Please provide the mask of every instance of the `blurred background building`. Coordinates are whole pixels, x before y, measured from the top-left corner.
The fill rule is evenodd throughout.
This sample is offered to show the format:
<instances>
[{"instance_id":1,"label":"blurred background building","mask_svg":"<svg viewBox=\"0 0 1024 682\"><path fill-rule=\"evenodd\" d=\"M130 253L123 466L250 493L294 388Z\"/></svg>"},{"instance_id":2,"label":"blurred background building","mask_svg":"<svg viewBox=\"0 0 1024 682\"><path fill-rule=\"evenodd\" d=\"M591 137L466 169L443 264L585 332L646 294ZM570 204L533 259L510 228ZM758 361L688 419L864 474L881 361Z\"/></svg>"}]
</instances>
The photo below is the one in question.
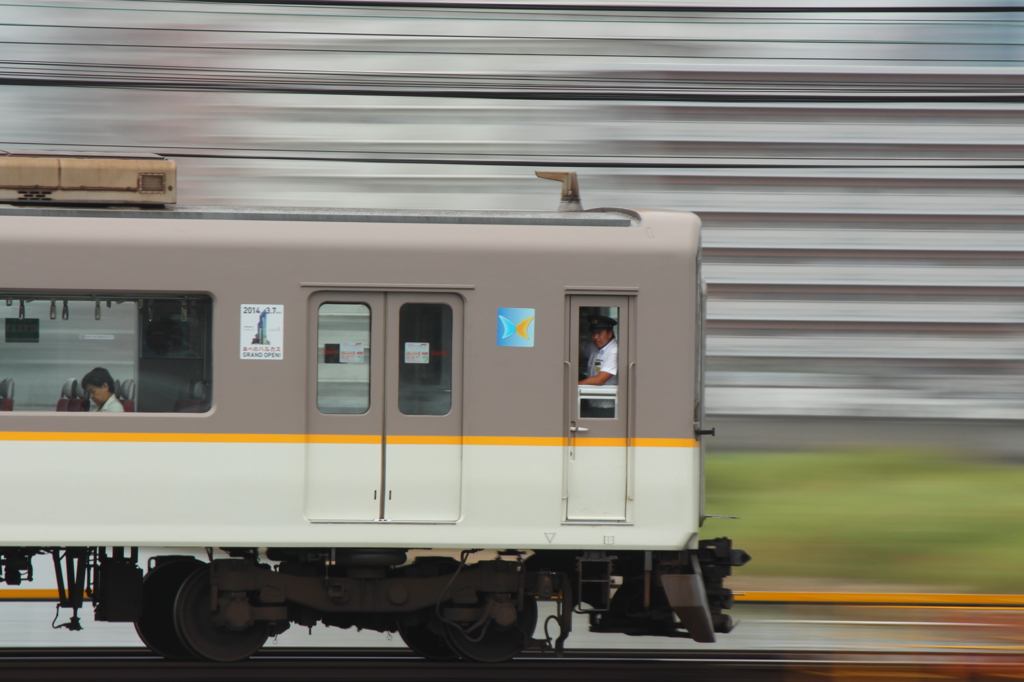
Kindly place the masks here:
<instances>
[{"instance_id":1,"label":"blurred background building","mask_svg":"<svg viewBox=\"0 0 1024 682\"><path fill-rule=\"evenodd\" d=\"M718 448L809 448L823 445L910 443L1007 454L1024 453L1024 14L1018 3L908 2L850 2L826 12L794 0L754 13L750 3L658 1L637 4L569 1L490 5L485 2L320 4L41 0L33 4L0 2L0 148L160 152L178 160L180 203L456 209L554 209L558 201L557 186L532 177L537 168L578 170L585 206L658 207L696 211L705 222L704 251L709 292L709 410L719 428Z\"/></svg>"}]
</instances>

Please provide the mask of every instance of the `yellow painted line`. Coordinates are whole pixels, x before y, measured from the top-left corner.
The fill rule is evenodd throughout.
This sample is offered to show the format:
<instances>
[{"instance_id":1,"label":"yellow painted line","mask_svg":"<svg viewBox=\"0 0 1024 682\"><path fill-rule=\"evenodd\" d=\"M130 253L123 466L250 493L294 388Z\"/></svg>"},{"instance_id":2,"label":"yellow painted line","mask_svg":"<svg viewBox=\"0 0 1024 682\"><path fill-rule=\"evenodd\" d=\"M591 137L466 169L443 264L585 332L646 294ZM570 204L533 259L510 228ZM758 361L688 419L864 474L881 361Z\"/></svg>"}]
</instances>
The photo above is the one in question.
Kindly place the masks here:
<instances>
[{"instance_id":1,"label":"yellow painted line","mask_svg":"<svg viewBox=\"0 0 1024 682\"><path fill-rule=\"evenodd\" d=\"M521 446L554 446L558 447L567 445L567 439L560 437L509 437L487 436L466 436L462 439L465 445L488 445Z\"/></svg>"},{"instance_id":2,"label":"yellow painted line","mask_svg":"<svg viewBox=\"0 0 1024 682\"><path fill-rule=\"evenodd\" d=\"M924 610L963 611L1019 611L1024 607L1017 605L993 606L967 605L928 605L875 603L877 604L866 603L864 604L831 604L850 608L873 609L883 608L890 609Z\"/></svg>"},{"instance_id":3,"label":"yellow painted line","mask_svg":"<svg viewBox=\"0 0 1024 682\"><path fill-rule=\"evenodd\" d=\"M515 445L538 446L567 446L567 439L554 437L502 437L480 436L464 436L463 443L469 445ZM667 438L635 438L630 442L637 447L696 447L699 443L693 439ZM627 446L627 439L617 438L579 438L574 442L578 445Z\"/></svg>"},{"instance_id":4,"label":"yellow painted line","mask_svg":"<svg viewBox=\"0 0 1024 682\"><path fill-rule=\"evenodd\" d=\"M257 434L191 433L164 433L142 432L131 433L63 432L30 432L0 431L0 441L65 441L88 442L200 442L223 443L307 443L307 434Z\"/></svg>"},{"instance_id":5,"label":"yellow painted line","mask_svg":"<svg viewBox=\"0 0 1024 682\"><path fill-rule=\"evenodd\" d=\"M463 436L428 436L416 435L412 436L392 435L387 435L386 439L387 445L461 445L463 442Z\"/></svg>"},{"instance_id":6,"label":"yellow painted line","mask_svg":"<svg viewBox=\"0 0 1024 682\"><path fill-rule=\"evenodd\" d=\"M1006 651L1024 651L1024 646L1020 645L936 645L914 644L884 644L879 647L892 648L937 649L966 650L983 650Z\"/></svg>"},{"instance_id":7,"label":"yellow painted line","mask_svg":"<svg viewBox=\"0 0 1024 682\"><path fill-rule=\"evenodd\" d=\"M700 444L696 439L673 438L634 438L632 441L633 445L639 447L696 447Z\"/></svg>"},{"instance_id":8,"label":"yellow painted line","mask_svg":"<svg viewBox=\"0 0 1024 682\"><path fill-rule=\"evenodd\" d=\"M20 600L31 601L48 600L57 601L60 597L57 589L6 589L0 589L0 600L9 601L16 601ZM85 594L85 600L90 598Z\"/></svg>"},{"instance_id":9,"label":"yellow painted line","mask_svg":"<svg viewBox=\"0 0 1024 682\"><path fill-rule=\"evenodd\" d=\"M0 431L0 441L85 442L159 442L182 443L249 443L294 444L312 443L323 444L381 444L381 435L292 434L163 433L147 432L50 432L28 431ZM390 435L386 438L389 444L410 445L479 445L517 446L565 446L568 439L561 437L461 436ZM696 447L698 443L692 439L656 438L634 438L631 444L637 447ZM624 438L592 438L582 437L575 440L577 446L625 447L629 441Z\"/></svg>"},{"instance_id":10,"label":"yellow painted line","mask_svg":"<svg viewBox=\"0 0 1024 682\"><path fill-rule=\"evenodd\" d=\"M310 443L327 444L367 444L380 445L382 441L381 435L332 435L310 434L306 436L306 442Z\"/></svg>"},{"instance_id":11,"label":"yellow painted line","mask_svg":"<svg viewBox=\"0 0 1024 682\"><path fill-rule=\"evenodd\" d=\"M977 594L876 593L753 591L745 590L742 595L735 595L735 601L752 602L858 605L912 606L933 607L1024 607L1024 595Z\"/></svg>"},{"instance_id":12,"label":"yellow painted line","mask_svg":"<svg viewBox=\"0 0 1024 682\"><path fill-rule=\"evenodd\" d=\"M587 437L583 437L574 439L574 444L578 447L625 447L628 443L628 439L624 438L609 438Z\"/></svg>"}]
</instances>

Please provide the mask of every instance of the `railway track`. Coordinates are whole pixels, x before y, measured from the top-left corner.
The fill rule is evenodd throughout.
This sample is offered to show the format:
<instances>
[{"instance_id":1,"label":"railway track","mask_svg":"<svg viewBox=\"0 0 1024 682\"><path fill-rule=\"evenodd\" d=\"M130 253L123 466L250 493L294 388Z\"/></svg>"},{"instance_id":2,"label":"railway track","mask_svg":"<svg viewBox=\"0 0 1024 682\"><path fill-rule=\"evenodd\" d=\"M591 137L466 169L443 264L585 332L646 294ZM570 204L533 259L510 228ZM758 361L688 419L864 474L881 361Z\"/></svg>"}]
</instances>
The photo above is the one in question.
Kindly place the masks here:
<instances>
[{"instance_id":1,"label":"railway track","mask_svg":"<svg viewBox=\"0 0 1024 682\"><path fill-rule=\"evenodd\" d=\"M257 682L285 680L345 680L351 682L390 680L424 681L529 680L537 682L583 680L590 682L641 680L646 682L719 680L762 682L791 682L868 677L876 681L918 679L1004 680L1019 676L1024 659L1020 655L995 652L956 654L908 654L874 651L838 654L820 651L762 651L574 650L560 660L548 655L528 655L501 665L425 662L405 650L377 649L268 649L244 663L222 664L165 661L140 648L105 649L0 649L0 678L11 681L115 680L213 682L242 679Z\"/></svg>"}]
</instances>

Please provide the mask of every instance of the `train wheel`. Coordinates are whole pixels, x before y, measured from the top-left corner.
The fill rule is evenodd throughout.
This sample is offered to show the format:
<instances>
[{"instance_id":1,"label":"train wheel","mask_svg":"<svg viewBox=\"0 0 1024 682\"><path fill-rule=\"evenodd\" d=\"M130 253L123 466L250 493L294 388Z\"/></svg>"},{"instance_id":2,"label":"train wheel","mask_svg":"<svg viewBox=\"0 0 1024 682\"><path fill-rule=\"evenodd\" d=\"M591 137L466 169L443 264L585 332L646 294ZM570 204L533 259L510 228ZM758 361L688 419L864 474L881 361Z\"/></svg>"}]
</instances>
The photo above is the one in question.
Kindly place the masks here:
<instances>
[{"instance_id":1,"label":"train wheel","mask_svg":"<svg viewBox=\"0 0 1024 682\"><path fill-rule=\"evenodd\" d=\"M210 569L206 565L195 571L182 585L175 600L174 621L178 635L187 648L199 658L217 662L235 662L244 660L261 649L269 635L270 627L269 623L258 623L244 630L236 631L223 628L215 623L211 609Z\"/></svg>"},{"instance_id":2,"label":"train wheel","mask_svg":"<svg viewBox=\"0 0 1024 682\"><path fill-rule=\"evenodd\" d=\"M481 635L477 633L466 634L461 627L450 624L446 625L446 636L451 647L463 657L470 660L487 663L496 663L508 660L522 652L535 630L538 616L536 600L528 598L524 604L524 608L518 615L517 621L511 625L503 627L494 622L488 623L485 631L478 641L473 641Z\"/></svg>"},{"instance_id":3,"label":"train wheel","mask_svg":"<svg viewBox=\"0 0 1024 682\"><path fill-rule=\"evenodd\" d=\"M437 622L435 618L431 615L426 622L410 625L403 621L399 621L399 632L406 645L415 653L429 660L440 661L450 661L459 659L458 653L450 646L443 633L444 625Z\"/></svg>"},{"instance_id":4,"label":"train wheel","mask_svg":"<svg viewBox=\"0 0 1024 682\"><path fill-rule=\"evenodd\" d=\"M177 593L184 582L204 563L190 556L160 563L147 573L143 582L143 604L142 615L135 624L135 628L140 638L150 650L168 659L186 660L194 658L193 654L178 637L174 622L174 606Z\"/></svg>"}]
</instances>

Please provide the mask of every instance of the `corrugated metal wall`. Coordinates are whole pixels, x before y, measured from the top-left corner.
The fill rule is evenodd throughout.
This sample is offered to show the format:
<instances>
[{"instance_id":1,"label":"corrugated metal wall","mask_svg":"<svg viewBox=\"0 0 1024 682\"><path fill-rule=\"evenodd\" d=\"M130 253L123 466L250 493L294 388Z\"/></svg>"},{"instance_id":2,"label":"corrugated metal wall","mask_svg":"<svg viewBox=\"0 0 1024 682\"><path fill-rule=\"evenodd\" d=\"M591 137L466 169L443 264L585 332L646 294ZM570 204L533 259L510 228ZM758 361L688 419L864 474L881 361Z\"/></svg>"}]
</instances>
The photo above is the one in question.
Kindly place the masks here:
<instances>
[{"instance_id":1,"label":"corrugated metal wall","mask_svg":"<svg viewBox=\"0 0 1024 682\"><path fill-rule=\"evenodd\" d=\"M525 8L267 5L80 1L5 7L0 32L0 146L24 148L160 151L178 158L182 203L445 208L554 208L557 186L533 178L534 168L578 169L585 204L666 207L697 211L704 219L710 321L708 410L752 443L772 419L774 447L798 444L808 419L837 424L900 419L919 435L1002 419L1004 449L1014 450L1017 420L1024 419L1024 205L1021 194L1024 178L1024 13L914 4L914 12L735 12L723 1L718 11Z\"/></svg>"}]
</instances>

